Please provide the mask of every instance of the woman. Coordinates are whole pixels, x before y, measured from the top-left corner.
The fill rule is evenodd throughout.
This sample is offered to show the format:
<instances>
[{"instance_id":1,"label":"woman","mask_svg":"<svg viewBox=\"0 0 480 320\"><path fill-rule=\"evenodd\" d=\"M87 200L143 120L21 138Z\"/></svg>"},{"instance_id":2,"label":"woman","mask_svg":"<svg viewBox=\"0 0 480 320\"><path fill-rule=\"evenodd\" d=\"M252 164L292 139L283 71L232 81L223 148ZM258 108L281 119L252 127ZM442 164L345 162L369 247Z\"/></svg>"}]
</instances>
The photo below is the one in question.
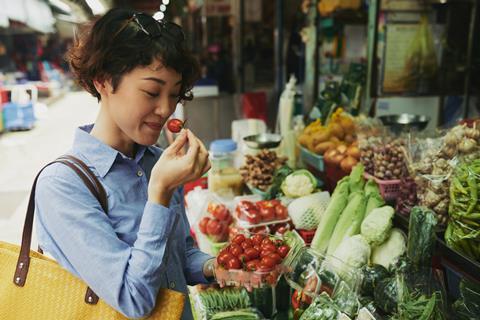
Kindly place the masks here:
<instances>
[{"instance_id":1,"label":"woman","mask_svg":"<svg viewBox=\"0 0 480 320\"><path fill-rule=\"evenodd\" d=\"M99 203L71 169L61 164L50 165L41 175L36 192L37 234L41 248L55 258L61 265L84 281L101 299L126 316L134 318L146 316L154 307L159 288L168 288L187 293L187 284L208 283L213 274L213 259L194 247L183 205L182 184L197 179L210 168L207 151L202 143L188 130L183 130L172 145L162 151L152 146L157 140L163 126L173 112L178 101L191 100L190 90L199 73L197 63L185 47L184 35L180 27L171 23L159 23L150 16L120 9L115 9L108 12L80 37L69 53L68 58L73 73L80 84L100 101L100 111L94 124L77 129L72 148L68 153L82 159L100 180L108 195L108 216L103 212ZM188 300L185 304L183 319L192 319L192 314ZM186 152L180 151L188 144Z\"/></svg>"}]
</instances>

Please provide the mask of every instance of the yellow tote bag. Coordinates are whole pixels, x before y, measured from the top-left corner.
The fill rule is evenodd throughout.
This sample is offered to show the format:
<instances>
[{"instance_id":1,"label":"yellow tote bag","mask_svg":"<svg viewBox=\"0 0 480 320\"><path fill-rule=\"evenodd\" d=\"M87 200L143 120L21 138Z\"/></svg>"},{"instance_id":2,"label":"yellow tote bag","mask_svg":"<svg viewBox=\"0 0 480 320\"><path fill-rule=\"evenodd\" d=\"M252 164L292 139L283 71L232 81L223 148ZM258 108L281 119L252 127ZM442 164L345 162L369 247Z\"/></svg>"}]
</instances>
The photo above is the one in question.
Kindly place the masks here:
<instances>
[{"instance_id":1,"label":"yellow tote bag","mask_svg":"<svg viewBox=\"0 0 480 320\"><path fill-rule=\"evenodd\" d=\"M0 320L78 320L93 320L128 319L122 315L96 296L87 285L64 269L56 262L40 253L30 250L34 211L35 189L39 173L35 179L31 192L23 231L21 247L0 241ZM158 320L176 320L181 318L185 301L185 294L167 289L160 289L154 311L147 319ZM70 156L66 155L49 164L60 162L70 167L79 175L90 190L99 200L105 212L107 207L105 191L98 180L81 160Z\"/></svg>"}]
</instances>

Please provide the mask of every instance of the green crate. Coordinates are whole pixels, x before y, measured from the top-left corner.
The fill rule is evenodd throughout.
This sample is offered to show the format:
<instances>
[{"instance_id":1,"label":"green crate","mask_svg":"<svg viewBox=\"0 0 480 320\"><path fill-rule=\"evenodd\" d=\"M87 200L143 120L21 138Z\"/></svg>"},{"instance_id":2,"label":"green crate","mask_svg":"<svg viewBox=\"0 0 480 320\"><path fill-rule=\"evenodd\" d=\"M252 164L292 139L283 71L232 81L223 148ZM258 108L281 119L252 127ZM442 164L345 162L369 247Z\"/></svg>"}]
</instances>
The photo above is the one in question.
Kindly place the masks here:
<instances>
[{"instance_id":1,"label":"green crate","mask_svg":"<svg viewBox=\"0 0 480 320\"><path fill-rule=\"evenodd\" d=\"M312 167L319 172L325 172L323 156L319 155L316 154L303 147L300 147L300 156L303 163Z\"/></svg>"}]
</instances>

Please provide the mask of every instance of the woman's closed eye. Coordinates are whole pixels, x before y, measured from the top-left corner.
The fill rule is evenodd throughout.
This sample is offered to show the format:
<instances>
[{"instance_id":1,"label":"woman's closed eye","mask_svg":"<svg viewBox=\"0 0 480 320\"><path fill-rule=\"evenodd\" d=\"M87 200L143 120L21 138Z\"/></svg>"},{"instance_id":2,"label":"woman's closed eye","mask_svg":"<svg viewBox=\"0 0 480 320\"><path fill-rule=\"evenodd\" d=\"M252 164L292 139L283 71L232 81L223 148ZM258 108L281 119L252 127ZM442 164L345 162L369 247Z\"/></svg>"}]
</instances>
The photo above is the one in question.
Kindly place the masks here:
<instances>
[{"instance_id":1,"label":"woman's closed eye","mask_svg":"<svg viewBox=\"0 0 480 320\"><path fill-rule=\"evenodd\" d=\"M142 91L150 97L153 98L155 98L159 96L159 93L157 92L153 92L145 90L140 90Z\"/></svg>"}]
</instances>

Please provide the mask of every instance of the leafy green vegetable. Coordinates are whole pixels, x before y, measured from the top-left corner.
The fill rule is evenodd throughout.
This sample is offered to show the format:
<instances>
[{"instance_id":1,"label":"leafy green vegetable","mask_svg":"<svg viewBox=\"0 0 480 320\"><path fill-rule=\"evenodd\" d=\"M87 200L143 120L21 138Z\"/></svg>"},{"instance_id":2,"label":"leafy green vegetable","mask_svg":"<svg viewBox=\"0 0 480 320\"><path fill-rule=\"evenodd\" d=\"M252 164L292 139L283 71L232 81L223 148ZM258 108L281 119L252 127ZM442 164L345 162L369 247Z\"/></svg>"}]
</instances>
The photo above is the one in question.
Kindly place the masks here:
<instances>
[{"instance_id":1,"label":"leafy green vegetable","mask_svg":"<svg viewBox=\"0 0 480 320\"><path fill-rule=\"evenodd\" d=\"M369 193L371 194L367 196L367 203L365 215L365 218L368 217L368 216L374 209L379 208L385 205L385 202L382 196L378 193Z\"/></svg>"},{"instance_id":2,"label":"leafy green vegetable","mask_svg":"<svg viewBox=\"0 0 480 320\"><path fill-rule=\"evenodd\" d=\"M359 163L352 170L349 177L349 189L350 193L358 192L363 190L365 184L364 173L364 168L363 164Z\"/></svg>"},{"instance_id":3,"label":"leafy green vegetable","mask_svg":"<svg viewBox=\"0 0 480 320\"><path fill-rule=\"evenodd\" d=\"M380 195L380 191L378 185L373 179L369 179L365 184L364 190L365 194L366 197L370 197L372 195Z\"/></svg>"},{"instance_id":4,"label":"leafy green vegetable","mask_svg":"<svg viewBox=\"0 0 480 320\"><path fill-rule=\"evenodd\" d=\"M373 297L376 286L384 279L386 279L390 275L387 269L380 265L375 264L371 266L366 266L362 269L363 279L361 290L362 295L367 296L371 296Z\"/></svg>"},{"instance_id":5,"label":"leafy green vegetable","mask_svg":"<svg viewBox=\"0 0 480 320\"><path fill-rule=\"evenodd\" d=\"M417 207L412 208L409 223L409 233L407 247L407 256L415 269L422 269L431 266L431 262L435 243L435 227L437 223L437 220L434 213L430 209L423 207Z\"/></svg>"},{"instance_id":6,"label":"leafy green vegetable","mask_svg":"<svg viewBox=\"0 0 480 320\"><path fill-rule=\"evenodd\" d=\"M424 294L414 289L410 289L407 285L405 279L401 274L397 278L397 284L399 301L397 314L392 319L405 320L444 320L445 318L442 308L442 297L440 291L435 291L430 295Z\"/></svg>"},{"instance_id":7,"label":"leafy green vegetable","mask_svg":"<svg viewBox=\"0 0 480 320\"><path fill-rule=\"evenodd\" d=\"M375 287L374 294L375 304L383 311L388 314L392 314L396 311L398 302L397 293L398 295L397 282L395 277L391 277L380 281L378 285Z\"/></svg>"},{"instance_id":8,"label":"leafy green vegetable","mask_svg":"<svg viewBox=\"0 0 480 320\"><path fill-rule=\"evenodd\" d=\"M327 254L333 254L342 241L346 238L358 234L360 231L360 226L362 223L364 217L366 204L366 199L364 195L363 191L352 193L354 194L351 199L341 214L339 219L331 236L328 247Z\"/></svg>"},{"instance_id":9,"label":"leafy green vegetable","mask_svg":"<svg viewBox=\"0 0 480 320\"><path fill-rule=\"evenodd\" d=\"M374 209L363 221L361 224L361 233L368 242L373 246L379 245L385 241L390 234L389 232L392 226L392 219L394 215L394 209L388 205L383 207Z\"/></svg>"},{"instance_id":10,"label":"leafy green vegetable","mask_svg":"<svg viewBox=\"0 0 480 320\"><path fill-rule=\"evenodd\" d=\"M406 240L404 235L402 231L398 229L394 228L391 231L389 236L385 242L378 246L373 248L371 257L370 258L372 263L381 265L388 269L390 269L406 251Z\"/></svg>"},{"instance_id":11,"label":"leafy green vegetable","mask_svg":"<svg viewBox=\"0 0 480 320\"><path fill-rule=\"evenodd\" d=\"M255 309L238 309L240 310L231 311L219 312L212 316L211 320L253 320L262 319Z\"/></svg>"},{"instance_id":12,"label":"leafy green vegetable","mask_svg":"<svg viewBox=\"0 0 480 320\"><path fill-rule=\"evenodd\" d=\"M328 247L330 239L340 216L347 204L349 189L349 177L346 177L339 181L335 190L332 195L331 199L327 208L323 214L311 244L311 248L322 253L326 251Z\"/></svg>"},{"instance_id":13,"label":"leafy green vegetable","mask_svg":"<svg viewBox=\"0 0 480 320\"><path fill-rule=\"evenodd\" d=\"M297 170L287 176L281 185L281 189L286 196L292 198L296 198L309 195L309 194L313 193L317 185L317 180L308 170L302 169L301 170Z\"/></svg>"},{"instance_id":14,"label":"leafy green vegetable","mask_svg":"<svg viewBox=\"0 0 480 320\"><path fill-rule=\"evenodd\" d=\"M265 200L270 200L276 198L281 192L281 186L286 177L294 171L287 165L284 165L275 171L272 184L270 188L268 190L265 196Z\"/></svg>"},{"instance_id":15,"label":"leafy green vegetable","mask_svg":"<svg viewBox=\"0 0 480 320\"><path fill-rule=\"evenodd\" d=\"M211 288L198 292L199 308L201 311L203 317L209 319L215 314L219 312L248 308L252 306L250 299L246 290L242 288L236 288L216 289Z\"/></svg>"},{"instance_id":16,"label":"leafy green vegetable","mask_svg":"<svg viewBox=\"0 0 480 320\"><path fill-rule=\"evenodd\" d=\"M371 248L367 241L360 235L353 235L355 236L344 238L333 254L333 256L337 258L341 261L347 264L349 270L344 270L346 266L337 264L335 259L331 259L327 256L326 262L332 260L334 269L340 276L350 273L352 268L360 269L367 264L371 253Z\"/></svg>"}]
</instances>

